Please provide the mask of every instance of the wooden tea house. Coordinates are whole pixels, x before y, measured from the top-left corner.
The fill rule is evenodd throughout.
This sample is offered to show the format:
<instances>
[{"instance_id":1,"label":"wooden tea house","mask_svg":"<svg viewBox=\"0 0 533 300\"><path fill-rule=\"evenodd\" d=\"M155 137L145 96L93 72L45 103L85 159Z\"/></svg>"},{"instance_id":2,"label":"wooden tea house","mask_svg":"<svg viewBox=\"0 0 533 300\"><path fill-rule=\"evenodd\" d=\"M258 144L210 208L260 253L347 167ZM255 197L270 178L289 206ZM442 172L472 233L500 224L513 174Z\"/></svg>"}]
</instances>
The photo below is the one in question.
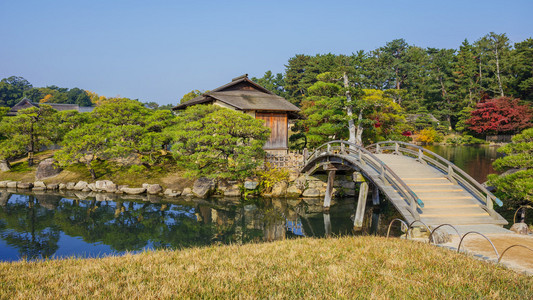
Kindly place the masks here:
<instances>
[{"instance_id":1,"label":"wooden tea house","mask_svg":"<svg viewBox=\"0 0 533 300\"><path fill-rule=\"evenodd\" d=\"M235 78L229 83L208 92L191 100L173 107L173 110L181 110L193 105L202 104L212 104L239 111L265 121L265 125L271 129L271 136L263 148L269 153L278 154L287 153L288 147L288 139L289 119L297 119L300 109L283 98L278 96L249 79L247 74L239 77Z\"/></svg>"}]
</instances>

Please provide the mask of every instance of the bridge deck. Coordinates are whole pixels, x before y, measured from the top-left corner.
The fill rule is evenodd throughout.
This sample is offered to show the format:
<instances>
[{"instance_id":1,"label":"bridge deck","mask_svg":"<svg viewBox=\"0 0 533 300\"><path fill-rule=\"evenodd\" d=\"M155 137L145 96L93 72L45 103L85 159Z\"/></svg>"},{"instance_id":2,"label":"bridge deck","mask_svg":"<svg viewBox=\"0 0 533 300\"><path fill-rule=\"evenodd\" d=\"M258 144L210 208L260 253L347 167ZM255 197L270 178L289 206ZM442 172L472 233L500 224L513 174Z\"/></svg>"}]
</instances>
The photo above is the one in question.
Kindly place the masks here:
<instances>
[{"instance_id":1,"label":"bridge deck","mask_svg":"<svg viewBox=\"0 0 533 300\"><path fill-rule=\"evenodd\" d=\"M429 226L437 226L444 223L448 223L454 225L503 225L502 220L493 218L486 210L482 208L482 204L471 194L461 186L449 180L447 176L437 169L429 165L424 164L411 157L392 154L374 154L380 159L398 175L407 185L424 203L424 207L419 209L420 219Z\"/></svg>"}]
</instances>

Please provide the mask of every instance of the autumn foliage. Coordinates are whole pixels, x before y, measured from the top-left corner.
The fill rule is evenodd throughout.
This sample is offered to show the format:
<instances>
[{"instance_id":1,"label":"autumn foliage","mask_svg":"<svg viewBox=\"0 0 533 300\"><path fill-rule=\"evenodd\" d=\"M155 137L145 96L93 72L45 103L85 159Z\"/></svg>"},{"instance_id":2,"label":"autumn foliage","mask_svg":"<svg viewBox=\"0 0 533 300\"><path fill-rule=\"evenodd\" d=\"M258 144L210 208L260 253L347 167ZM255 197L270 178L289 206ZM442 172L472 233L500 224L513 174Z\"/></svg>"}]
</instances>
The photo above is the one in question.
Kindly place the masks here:
<instances>
[{"instance_id":1,"label":"autumn foliage","mask_svg":"<svg viewBox=\"0 0 533 300\"><path fill-rule=\"evenodd\" d=\"M527 105L520 105L518 99L512 99L508 97L499 97L501 98L489 99L476 105L476 109L471 112L471 117L465 122L469 125L469 129L481 134L490 134L507 133L511 134L533 126L532 117L533 119L533 110Z\"/></svg>"}]
</instances>

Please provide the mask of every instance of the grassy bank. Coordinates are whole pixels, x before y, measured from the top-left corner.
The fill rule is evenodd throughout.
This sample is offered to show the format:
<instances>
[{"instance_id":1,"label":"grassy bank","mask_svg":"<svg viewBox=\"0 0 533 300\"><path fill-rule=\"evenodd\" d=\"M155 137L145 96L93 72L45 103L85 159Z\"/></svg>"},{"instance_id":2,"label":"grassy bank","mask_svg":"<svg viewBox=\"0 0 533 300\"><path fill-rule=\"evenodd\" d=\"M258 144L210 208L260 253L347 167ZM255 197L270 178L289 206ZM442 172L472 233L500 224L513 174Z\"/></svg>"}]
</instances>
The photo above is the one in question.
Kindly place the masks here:
<instances>
[{"instance_id":1,"label":"grassy bank","mask_svg":"<svg viewBox=\"0 0 533 300\"><path fill-rule=\"evenodd\" d=\"M142 166L124 166L115 162L100 161L96 162L94 167L97 176L97 180L110 180L119 185L140 186L144 183L158 183L166 188L182 190L185 187L191 186L195 180L184 178L184 172L177 167L175 162L169 160L151 168L147 168ZM31 182L35 182L35 173L39 162L47 158L53 157L54 151L44 151L35 155L35 166L29 167L26 158L21 159L13 162L11 171L5 172L0 172L0 181L5 180ZM83 181L90 182L94 182L87 167L81 163L76 163L67 167L58 175L43 181L46 183L62 183Z\"/></svg>"},{"instance_id":2,"label":"grassy bank","mask_svg":"<svg viewBox=\"0 0 533 300\"><path fill-rule=\"evenodd\" d=\"M331 239L301 239L262 244L251 244L240 246L215 246L177 251L160 251L99 259L72 259L31 262L0 263L0 297L5 299L22 298L56 298L60 297L77 298L216 298L226 297L257 298L403 298L517 298L525 299L533 297L533 278L447 250L411 241L373 237L348 237Z\"/></svg>"}]
</instances>

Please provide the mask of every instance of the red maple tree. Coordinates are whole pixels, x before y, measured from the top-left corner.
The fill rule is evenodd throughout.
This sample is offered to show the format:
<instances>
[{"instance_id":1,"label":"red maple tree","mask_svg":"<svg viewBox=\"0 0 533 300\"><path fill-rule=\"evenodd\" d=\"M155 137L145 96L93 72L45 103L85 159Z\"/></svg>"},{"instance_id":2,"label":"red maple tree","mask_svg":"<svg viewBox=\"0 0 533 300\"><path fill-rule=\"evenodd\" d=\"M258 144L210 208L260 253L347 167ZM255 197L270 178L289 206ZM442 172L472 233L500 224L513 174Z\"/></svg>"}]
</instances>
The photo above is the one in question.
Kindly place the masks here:
<instances>
[{"instance_id":1,"label":"red maple tree","mask_svg":"<svg viewBox=\"0 0 533 300\"><path fill-rule=\"evenodd\" d=\"M476 109L471 112L471 117L465 122L469 125L469 129L482 134L495 134L504 133L511 134L533 126L532 117L533 119L533 111L527 104L523 105L519 104L519 99L512 99L508 97L499 97L501 98L489 99L476 105Z\"/></svg>"}]
</instances>

